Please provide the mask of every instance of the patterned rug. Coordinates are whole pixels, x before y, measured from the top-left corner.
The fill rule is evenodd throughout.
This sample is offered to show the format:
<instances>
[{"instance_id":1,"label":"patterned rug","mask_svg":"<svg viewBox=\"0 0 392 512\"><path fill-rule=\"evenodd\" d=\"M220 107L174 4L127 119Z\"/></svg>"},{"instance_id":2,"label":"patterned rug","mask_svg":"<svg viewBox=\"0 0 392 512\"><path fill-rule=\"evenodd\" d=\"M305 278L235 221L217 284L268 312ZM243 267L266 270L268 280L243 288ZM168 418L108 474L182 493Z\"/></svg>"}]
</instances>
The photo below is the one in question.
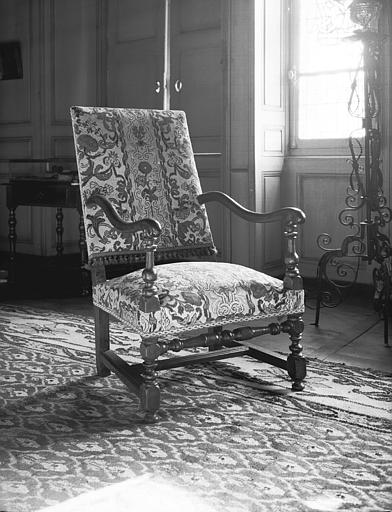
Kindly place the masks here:
<instances>
[{"instance_id":1,"label":"patterned rug","mask_svg":"<svg viewBox=\"0 0 392 512\"><path fill-rule=\"evenodd\" d=\"M225 512L264 512L355 511L392 511L392 442L391 377L377 372L310 360L306 392L292 393L285 372L248 358L161 372L162 400L161 421L154 425L144 425L137 414L138 401L115 376L97 378L94 374L93 320L82 316L59 314L53 311L3 305L0 309L1 380L0 397L0 509L9 512L36 511L90 491L126 481L149 479L142 493L148 503L147 489L154 490L153 482L167 483L203 502L213 510ZM114 325L111 330L115 348L133 360L138 360L138 338ZM144 507L145 511L162 510L158 486L155 508ZM135 502L130 511L143 507Z\"/></svg>"}]
</instances>

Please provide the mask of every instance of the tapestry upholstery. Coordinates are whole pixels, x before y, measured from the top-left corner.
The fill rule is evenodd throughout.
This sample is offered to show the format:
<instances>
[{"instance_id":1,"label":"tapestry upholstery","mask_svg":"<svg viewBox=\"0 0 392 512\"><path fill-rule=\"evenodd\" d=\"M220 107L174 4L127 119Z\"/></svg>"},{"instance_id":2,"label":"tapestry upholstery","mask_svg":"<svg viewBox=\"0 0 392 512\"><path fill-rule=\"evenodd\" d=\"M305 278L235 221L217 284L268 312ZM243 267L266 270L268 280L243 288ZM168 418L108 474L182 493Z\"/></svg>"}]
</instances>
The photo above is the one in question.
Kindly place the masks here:
<instances>
[{"instance_id":1,"label":"tapestry upholstery","mask_svg":"<svg viewBox=\"0 0 392 512\"><path fill-rule=\"evenodd\" d=\"M96 366L98 375L105 377L114 372L131 391L138 394L140 401L140 415L145 423L154 423L159 420L161 397L158 375L161 370L247 355L288 371L293 391L303 391L306 374L306 361L302 354L304 295L295 244L299 225L305 221L305 214L298 208L288 207L261 214L244 208L226 194L219 191L202 192L196 168L185 114L181 111L95 107L72 107L71 111L91 277L94 308ZM253 223L262 223L285 219L285 272L283 281L241 265L212 261L210 257L216 253L204 205L213 201L219 203L238 216ZM110 317L115 318L133 334L139 334L141 363L129 364L119 351L111 349ZM248 347L246 341L264 335L275 335L286 333L290 338L289 354L286 358L254 346ZM190 351L195 353L173 358L164 356L169 352ZM209 348L200 354L197 347Z\"/></svg>"},{"instance_id":2,"label":"tapestry upholstery","mask_svg":"<svg viewBox=\"0 0 392 512\"><path fill-rule=\"evenodd\" d=\"M144 253L143 242L140 234L124 235L109 223L102 209L96 205L86 206L86 199L93 194L98 194L109 200L122 220L130 222L146 218L156 219L162 226L162 232L158 244L158 250L163 251L175 250L177 255L190 249L198 249L198 254L210 254L215 250L205 208L199 204L196 198L201 191L189 135L185 113L180 111L144 110L98 107L72 107L71 112L80 180L82 206L84 213L88 256L126 253Z\"/></svg>"},{"instance_id":3,"label":"tapestry upholstery","mask_svg":"<svg viewBox=\"0 0 392 512\"><path fill-rule=\"evenodd\" d=\"M304 308L304 290L284 290L282 281L252 269L235 264L212 262L181 262L177 263L159 265L157 269L158 275L157 284L161 308L158 312L144 313L139 308L139 302L143 285L141 270L108 280L95 286L93 290L93 303L108 312L144 337L157 335L164 336L219 325L294 313L302 313Z\"/></svg>"}]
</instances>

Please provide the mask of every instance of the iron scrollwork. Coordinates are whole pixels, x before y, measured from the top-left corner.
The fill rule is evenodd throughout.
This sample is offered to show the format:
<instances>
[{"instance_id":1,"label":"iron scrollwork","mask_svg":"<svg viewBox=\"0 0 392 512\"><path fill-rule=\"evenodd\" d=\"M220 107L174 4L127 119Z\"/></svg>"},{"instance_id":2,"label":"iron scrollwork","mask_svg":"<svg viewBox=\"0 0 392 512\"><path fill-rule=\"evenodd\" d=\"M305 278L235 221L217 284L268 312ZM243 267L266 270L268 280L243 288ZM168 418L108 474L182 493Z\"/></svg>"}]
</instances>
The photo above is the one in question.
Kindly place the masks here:
<instances>
[{"instance_id":1,"label":"iron scrollwork","mask_svg":"<svg viewBox=\"0 0 392 512\"><path fill-rule=\"evenodd\" d=\"M331 249L332 239L326 232L317 237L317 245L324 252L319 260L317 270L318 288L315 325L319 324L320 306L335 307L341 303L344 297L344 291L352 287L357 281L360 261L376 264L373 275L375 309L384 313L384 342L388 344L388 319L390 315L391 271L391 259L392 253L390 239L380 230L391 222L392 215L383 190L383 176L381 168L381 135L379 127L380 99L380 76L379 69L382 38L377 30L381 4L379 0L354 0L350 6L350 14L353 21L361 25L361 29L355 31L351 38L362 42L363 48L362 62L355 74L348 103L348 109L351 114L362 118L362 134L353 131L348 140L351 170L344 208L337 214L340 225L351 229L351 233L343 239L340 248ZM359 72L364 74L359 81Z\"/></svg>"}]
</instances>

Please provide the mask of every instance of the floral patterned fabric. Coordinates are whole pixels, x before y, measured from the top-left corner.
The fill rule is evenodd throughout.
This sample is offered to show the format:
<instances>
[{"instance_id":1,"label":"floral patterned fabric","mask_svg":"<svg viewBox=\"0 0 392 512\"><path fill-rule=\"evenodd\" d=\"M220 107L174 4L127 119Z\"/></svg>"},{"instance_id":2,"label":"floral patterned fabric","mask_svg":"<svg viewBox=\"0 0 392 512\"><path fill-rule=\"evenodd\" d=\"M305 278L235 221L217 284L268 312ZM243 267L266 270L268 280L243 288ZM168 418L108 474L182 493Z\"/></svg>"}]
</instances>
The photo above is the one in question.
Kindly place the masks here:
<instances>
[{"instance_id":1,"label":"floral patterned fabric","mask_svg":"<svg viewBox=\"0 0 392 512\"><path fill-rule=\"evenodd\" d=\"M89 259L105 255L144 253L142 234L125 235L112 226L99 206L86 206L86 200L93 194L99 194L109 201L123 220L129 222L147 218L155 219L163 226L157 251L173 251L176 259L181 258L181 251L196 250L209 255L214 248L205 208L196 201L201 189L193 156L185 114L179 111L145 110L93 107L72 107L71 112L79 174ZM158 266L158 287L161 306L159 312L145 313L138 308L144 283L141 270L93 286L93 303L111 314L143 336L169 336L186 331L303 311L303 291L284 290L282 282L259 272L237 265L207 262L186 262Z\"/></svg>"},{"instance_id":2,"label":"floral patterned fabric","mask_svg":"<svg viewBox=\"0 0 392 512\"><path fill-rule=\"evenodd\" d=\"M91 194L96 193L108 199L123 220L129 222L147 218L155 219L163 226L158 248L162 250L176 250L198 248L206 248L206 254L214 246L205 208L199 204L196 197L202 192L194 160L185 114L180 111L147 110L93 107L72 107L71 112L79 174L88 250L89 256L135 252L144 252L140 234L125 236L110 224L99 206L86 206L85 201Z\"/></svg>"},{"instance_id":3,"label":"floral patterned fabric","mask_svg":"<svg viewBox=\"0 0 392 512\"><path fill-rule=\"evenodd\" d=\"M190 330L275 316L303 312L304 306L304 290L284 290L282 281L252 269L234 264L210 262L182 262L157 266L158 278L156 282L161 305L161 309L153 313L143 313L138 306L143 285L141 270L120 277L114 278L93 287L93 298L94 304L105 310L143 336L170 335Z\"/></svg>"}]
</instances>

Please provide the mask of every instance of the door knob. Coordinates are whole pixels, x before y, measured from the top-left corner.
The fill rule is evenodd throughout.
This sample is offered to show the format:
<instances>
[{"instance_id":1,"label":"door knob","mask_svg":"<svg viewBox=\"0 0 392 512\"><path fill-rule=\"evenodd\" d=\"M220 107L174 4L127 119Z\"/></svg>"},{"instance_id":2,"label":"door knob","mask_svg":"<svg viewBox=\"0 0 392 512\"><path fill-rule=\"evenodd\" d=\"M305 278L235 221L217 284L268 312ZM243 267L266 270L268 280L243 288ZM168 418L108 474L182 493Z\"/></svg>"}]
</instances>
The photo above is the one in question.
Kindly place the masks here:
<instances>
[{"instance_id":1,"label":"door knob","mask_svg":"<svg viewBox=\"0 0 392 512\"><path fill-rule=\"evenodd\" d=\"M182 80L176 80L174 84L174 88L177 93L179 93L181 90L183 86L182 82L180 81Z\"/></svg>"},{"instance_id":2,"label":"door knob","mask_svg":"<svg viewBox=\"0 0 392 512\"><path fill-rule=\"evenodd\" d=\"M159 93L161 89L161 85L160 81L156 81L156 85L155 92L158 94Z\"/></svg>"}]
</instances>

